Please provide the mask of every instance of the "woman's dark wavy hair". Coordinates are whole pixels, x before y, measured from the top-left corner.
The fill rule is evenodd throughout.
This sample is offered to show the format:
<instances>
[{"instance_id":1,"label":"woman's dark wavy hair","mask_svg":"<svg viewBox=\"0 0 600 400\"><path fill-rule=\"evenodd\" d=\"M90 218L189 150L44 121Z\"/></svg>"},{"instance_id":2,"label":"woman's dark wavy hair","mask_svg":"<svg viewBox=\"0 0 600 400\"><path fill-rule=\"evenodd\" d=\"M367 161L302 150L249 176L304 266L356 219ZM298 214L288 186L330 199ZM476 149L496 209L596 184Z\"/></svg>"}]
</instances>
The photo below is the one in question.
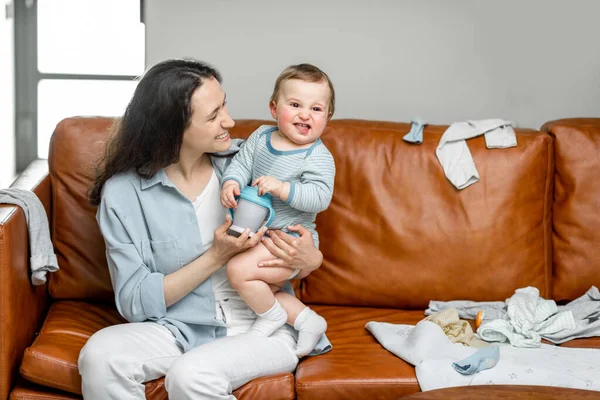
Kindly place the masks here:
<instances>
[{"instance_id":1,"label":"woman's dark wavy hair","mask_svg":"<svg viewBox=\"0 0 600 400\"><path fill-rule=\"evenodd\" d=\"M221 76L217 70L205 63L194 60L173 59L161 62L153 66L143 75L123 116L113 125L111 134L104 153L96 167L95 181L89 192L89 202L97 207L101 201L102 189L108 179L116 174L134 169L141 177L150 178L162 168L178 161L184 130L188 127L192 113L191 98L195 90L199 88L205 80L214 78L221 83Z\"/></svg>"}]
</instances>

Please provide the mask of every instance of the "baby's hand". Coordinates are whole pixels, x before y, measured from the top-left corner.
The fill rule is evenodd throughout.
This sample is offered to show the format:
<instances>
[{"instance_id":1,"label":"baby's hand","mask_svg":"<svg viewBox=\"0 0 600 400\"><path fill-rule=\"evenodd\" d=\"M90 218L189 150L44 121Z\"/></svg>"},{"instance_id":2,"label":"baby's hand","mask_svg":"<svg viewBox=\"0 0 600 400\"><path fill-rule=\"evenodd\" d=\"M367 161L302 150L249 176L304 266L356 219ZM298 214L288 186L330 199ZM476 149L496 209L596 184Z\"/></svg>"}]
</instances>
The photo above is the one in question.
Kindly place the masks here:
<instances>
[{"instance_id":1,"label":"baby's hand","mask_svg":"<svg viewBox=\"0 0 600 400\"><path fill-rule=\"evenodd\" d=\"M221 203L223 207L230 208L237 208L237 203L234 196L240 196L240 191L239 184L234 180L228 180L223 184L220 197Z\"/></svg>"},{"instance_id":2,"label":"baby's hand","mask_svg":"<svg viewBox=\"0 0 600 400\"><path fill-rule=\"evenodd\" d=\"M283 187L283 182L274 177L270 176L261 176L254 180L251 186L258 186L258 195L261 196L266 193L270 193L274 196L279 197L281 194Z\"/></svg>"}]
</instances>

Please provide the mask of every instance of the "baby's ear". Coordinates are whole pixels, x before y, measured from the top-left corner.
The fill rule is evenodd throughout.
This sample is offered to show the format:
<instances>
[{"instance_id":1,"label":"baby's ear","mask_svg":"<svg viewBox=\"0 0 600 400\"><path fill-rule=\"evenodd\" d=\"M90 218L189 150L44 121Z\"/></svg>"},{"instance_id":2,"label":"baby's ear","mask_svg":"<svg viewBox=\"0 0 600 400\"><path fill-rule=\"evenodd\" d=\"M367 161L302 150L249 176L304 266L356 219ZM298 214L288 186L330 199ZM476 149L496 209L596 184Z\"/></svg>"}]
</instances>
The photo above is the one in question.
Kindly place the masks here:
<instances>
[{"instance_id":1,"label":"baby's ear","mask_svg":"<svg viewBox=\"0 0 600 400\"><path fill-rule=\"evenodd\" d=\"M269 108L273 119L277 120L277 105L275 101L271 101L269 104Z\"/></svg>"}]
</instances>

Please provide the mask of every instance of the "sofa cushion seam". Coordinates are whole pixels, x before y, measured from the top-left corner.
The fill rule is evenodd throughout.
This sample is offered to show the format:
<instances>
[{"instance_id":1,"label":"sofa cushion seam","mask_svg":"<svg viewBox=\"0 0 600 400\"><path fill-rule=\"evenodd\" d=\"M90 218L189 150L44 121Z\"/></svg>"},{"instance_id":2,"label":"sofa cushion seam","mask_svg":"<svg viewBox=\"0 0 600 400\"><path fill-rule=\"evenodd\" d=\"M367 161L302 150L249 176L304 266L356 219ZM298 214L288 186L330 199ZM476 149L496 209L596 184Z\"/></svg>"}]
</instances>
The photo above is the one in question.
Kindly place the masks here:
<instances>
[{"instance_id":1,"label":"sofa cushion seam","mask_svg":"<svg viewBox=\"0 0 600 400\"><path fill-rule=\"evenodd\" d=\"M412 383L376 382L362 382L332 381L322 382L307 383L301 384L297 383L296 386L298 388L305 388L325 386L336 385L361 386L375 385L396 386L407 386L418 385L418 382Z\"/></svg>"},{"instance_id":2,"label":"sofa cushion seam","mask_svg":"<svg viewBox=\"0 0 600 400\"><path fill-rule=\"evenodd\" d=\"M54 381L50 379L48 379L34 375L28 374L21 371L21 375L28 380L34 383L38 383L40 381L45 383L46 384L50 383L56 386L49 386L52 387L57 388L66 391L66 392L78 394L79 393L72 392L72 387L59 382Z\"/></svg>"},{"instance_id":3,"label":"sofa cushion seam","mask_svg":"<svg viewBox=\"0 0 600 400\"><path fill-rule=\"evenodd\" d=\"M269 380L268 382L258 383L254 383L244 387L244 388L240 390L240 393L244 393L243 392L253 388L261 386L268 383L276 383L282 381L291 379L287 376L273 380Z\"/></svg>"},{"instance_id":4,"label":"sofa cushion seam","mask_svg":"<svg viewBox=\"0 0 600 400\"><path fill-rule=\"evenodd\" d=\"M64 400L64 397L58 397L54 396L50 397L48 395L44 394L39 395L35 394L27 394L29 395L20 396L19 399L28 400L40 400L38 399L44 400L49 399Z\"/></svg>"},{"instance_id":5,"label":"sofa cushion seam","mask_svg":"<svg viewBox=\"0 0 600 400\"><path fill-rule=\"evenodd\" d=\"M5 336L4 323L5 319L4 310L4 295L0 295L0 353L4 353L5 345L4 346ZM4 287L4 281L5 267L3 263L4 258L1 256L2 248L4 244L5 239L4 237L5 233L4 224L0 224L0 287ZM2 355L0 362L0 378L3 380L5 373L4 357ZM0 388L1 390L3 385L1 379L0 382ZM9 395L10 393L10 388L6 388Z\"/></svg>"},{"instance_id":6,"label":"sofa cushion seam","mask_svg":"<svg viewBox=\"0 0 600 400\"><path fill-rule=\"evenodd\" d=\"M544 213L543 217L544 235L545 246L544 247L544 258L545 262L544 273L546 282L546 298L553 298L553 265L552 232L554 224L554 214L553 210L554 206L554 196L550 191L554 192L554 186L552 181L555 177L556 168L555 167L555 141L551 135L547 134L548 139L547 152L548 156L547 169L546 186L544 196ZM547 205L551 198L552 203L550 207Z\"/></svg>"},{"instance_id":7,"label":"sofa cushion seam","mask_svg":"<svg viewBox=\"0 0 600 400\"><path fill-rule=\"evenodd\" d=\"M46 355L46 354L28 349L26 349L26 352L30 354L33 357L38 357L47 361L55 362L56 363L63 365L75 370L78 370L78 366L71 363L67 361L62 360L58 358Z\"/></svg>"}]
</instances>

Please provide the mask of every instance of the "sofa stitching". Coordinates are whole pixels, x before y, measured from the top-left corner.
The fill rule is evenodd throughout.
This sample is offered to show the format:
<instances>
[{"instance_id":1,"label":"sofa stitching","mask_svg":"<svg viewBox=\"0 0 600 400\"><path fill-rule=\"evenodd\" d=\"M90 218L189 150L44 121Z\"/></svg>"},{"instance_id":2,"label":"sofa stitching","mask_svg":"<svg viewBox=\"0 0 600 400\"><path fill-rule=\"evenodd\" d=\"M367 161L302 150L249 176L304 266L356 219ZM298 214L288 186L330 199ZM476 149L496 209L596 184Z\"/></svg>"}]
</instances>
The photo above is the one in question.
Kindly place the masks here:
<instances>
[{"instance_id":1,"label":"sofa stitching","mask_svg":"<svg viewBox=\"0 0 600 400\"><path fill-rule=\"evenodd\" d=\"M64 396L59 397L55 397L53 394L50 398L47 394L35 395L37 394L30 394L28 395L22 396L22 395L18 397L18 399L23 400L37 400L41 399L44 400L49 399L64 400Z\"/></svg>"},{"instance_id":2,"label":"sofa stitching","mask_svg":"<svg viewBox=\"0 0 600 400\"><path fill-rule=\"evenodd\" d=\"M547 147L548 149L548 159L546 183L546 187L544 195L544 213L543 220L544 234L546 245L544 250L546 286L546 294L547 298L553 298L552 287L553 273L552 240L554 196L553 194L554 190L550 193L553 188L553 181L555 174L555 145L553 136L549 134L545 134L549 138ZM552 207L548 211L548 202L551 195ZM546 217L547 213L550 213L549 218L550 227L547 226L548 222ZM549 228L551 232L547 232Z\"/></svg>"},{"instance_id":3,"label":"sofa stitching","mask_svg":"<svg viewBox=\"0 0 600 400\"><path fill-rule=\"evenodd\" d=\"M287 376L281 378L269 380L268 382L259 383L255 383L245 386L241 391L240 389L240 393L244 393L244 392L254 388L258 386L261 386L267 383L271 384L272 383L276 383L282 381L291 379Z\"/></svg>"},{"instance_id":4,"label":"sofa stitching","mask_svg":"<svg viewBox=\"0 0 600 400\"><path fill-rule=\"evenodd\" d=\"M54 313L54 307L50 306L48 312L45 317L44 321L40 329L40 333L36 336L33 342L29 348L28 349L34 346L37 342L42 333L46 331L46 327L52 313Z\"/></svg>"},{"instance_id":5,"label":"sofa stitching","mask_svg":"<svg viewBox=\"0 0 600 400\"><path fill-rule=\"evenodd\" d=\"M54 380L42 377L36 374L30 373L23 368L23 365L21 365L20 372L23 377L33 382L40 382L50 383L56 386L52 386L64 390L71 393L72 387L61 382L54 381ZM26 348L26 353L30 353L34 356L61 364L66 366L72 369L78 370L78 367L76 367L71 364L55 358L47 356L41 353L32 351Z\"/></svg>"},{"instance_id":6,"label":"sofa stitching","mask_svg":"<svg viewBox=\"0 0 600 400\"><path fill-rule=\"evenodd\" d=\"M56 213L56 203L55 199L58 191L56 185L53 181L56 179L53 175L53 166L50 161L54 159L48 158L48 174L50 183L51 197L50 212L49 221L50 227L49 227L52 243L56 251L55 243L57 238L54 217ZM53 297L51 290L51 286L53 274L49 274L47 286L48 293L52 299ZM49 150L52 151L51 147ZM59 262L60 266L60 261L56 260Z\"/></svg>"},{"instance_id":7,"label":"sofa stitching","mask_svg":"<svg viewBox=\"0 0 600 400\"><path fill-rule=\"evenodd\" d=\"M54 357L49 356L45 354L27 349L26 351L34 357L38 357L48 361L51 361L56 363L61 364L75 370L78 370L78 366L75 365L67 361L62 360Z\"/></svg>"},{"instance_id":8,"label":"sofa stitching","mask_svg":"<svg viewBox=\"0 0 600 400\"><path fill-rule=\"evenodd\" d=\"M38 352L31 350L36 344L42 333L45 332L47 323L50 318L51 314L55 312L53 307L51 306L40 329L40 334L36 336L31 346L25 349L25 354L29 354L34 357L37 357L61 364L66 365L71 368L73 367L61 360L50 357ZM19 369L20 374L25 377L28 376L33 379L38 379L54 383L54 384L61 385L60 383L49 380L42 378L37 375L33 375L27 372L23 367L23 362Z\"/></svg>"},{"instance_id":9,"label":"sofa stitching","mask_svg":"<svg viewBox=\"0 0 600 400\"><path fill-rule=\"evenodd\" d=\"M326 382L318 382L299 384L298 382L296 385L297 388L308 388L315 387L336 385L357 386L369 386L376 385L395 386L399 387L406 386L412 386L414 383L405 383L383 382L359 382L337 381L328 381Z\"/></svg>"},{"instance_id":10,"label":"sofa stitching","mask_svg":"<svg viewBox=\"0 0 600 400\"><path fill-rule=\"evenodd\" d=\"M4 335L4 323L5 319L4 310L4 296L0 296L0 350L3 354L5 348L4 341L5 340ZM0 357L0 391L4 390L3 385L3 379L5 375L4 357ZM0 257L0 287L4 288L4 275L5 267L3 264L3 257ZM0 227L0 253L4 242L4 223Z\"/></svg>"},{"instance_id":11,"label":"sofa stitching","mask_svg":"<svg viewBox=\"0 0 600 400\"><path fill-rule=\"evenodd\" d=\"M50 383L56 386L56 388L66 391L70 393L71 393L72 387L59 382L54 381L50 379L44 378L38 376L25 373L21 371L21 375L25 378L29 380L34 383L39 383L40 381L46 383ZM53 387L55 386L51 386L49 387Z\"/></svg>"}]
</instances>

